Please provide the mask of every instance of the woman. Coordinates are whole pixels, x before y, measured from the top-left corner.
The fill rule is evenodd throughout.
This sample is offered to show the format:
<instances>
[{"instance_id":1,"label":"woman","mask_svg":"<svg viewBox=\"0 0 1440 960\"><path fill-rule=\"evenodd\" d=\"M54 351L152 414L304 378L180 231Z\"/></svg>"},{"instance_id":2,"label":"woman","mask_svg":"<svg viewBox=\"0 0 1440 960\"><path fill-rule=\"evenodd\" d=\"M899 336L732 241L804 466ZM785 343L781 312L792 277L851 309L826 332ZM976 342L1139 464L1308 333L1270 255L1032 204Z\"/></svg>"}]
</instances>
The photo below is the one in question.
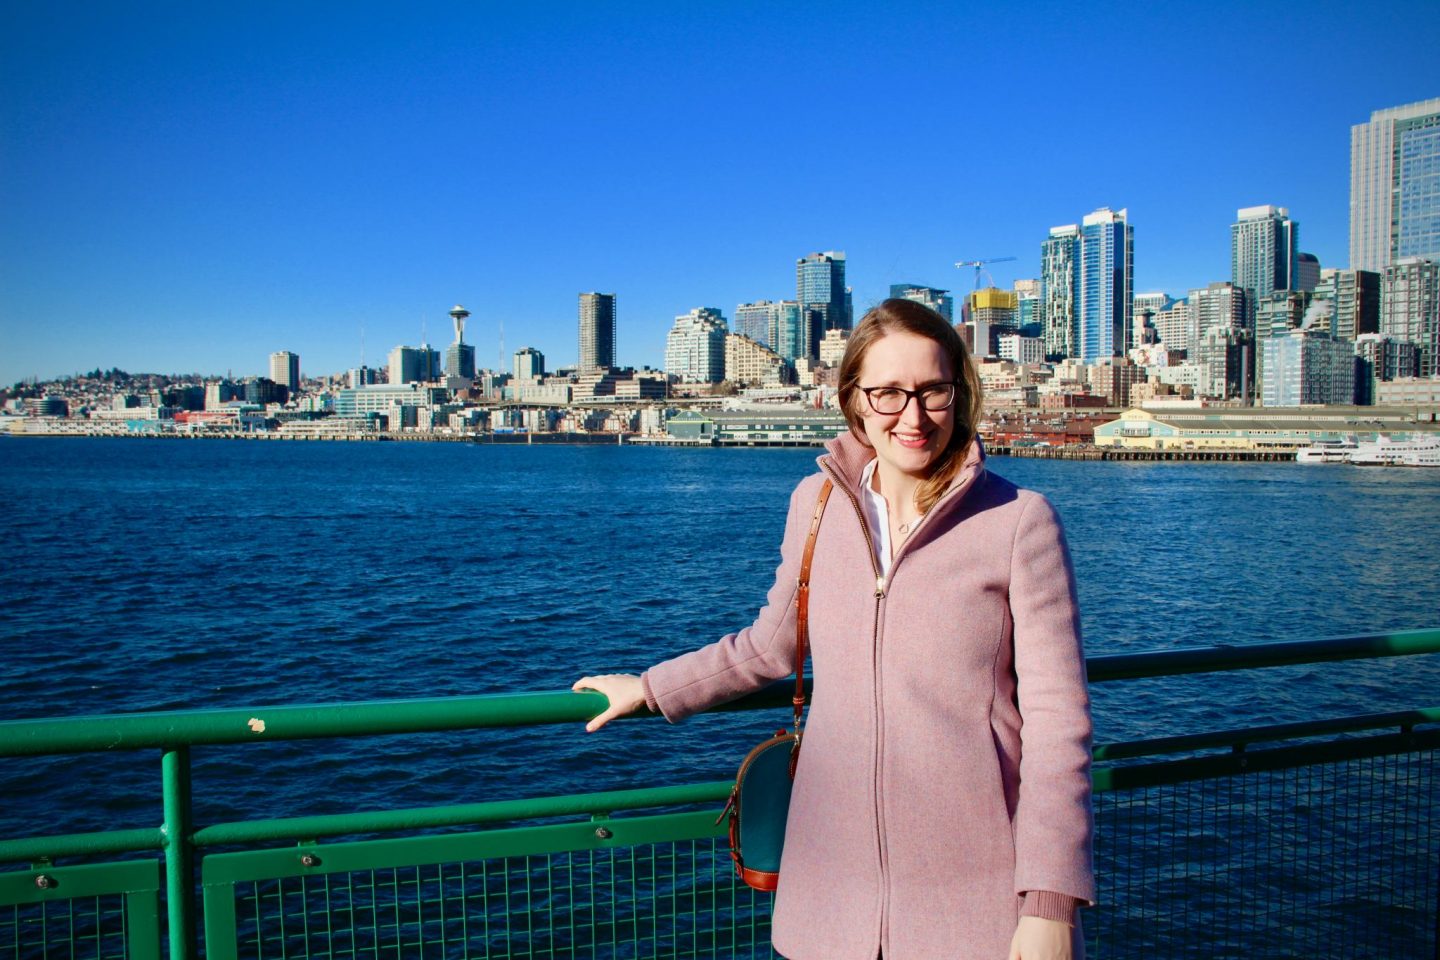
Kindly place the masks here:
<instances>
[{"instance_id":1,"label":"woman","mask_svg":"<svg viewBox=\"0 0 1440 960\"><path fill-rule=\"evenodd\" d=\"M911 301L890 299L869 312L852 335L840 370L839 402L850 426L792 495L777 579L754 625L644 673L581 678L573 687L604 692L610 705L586 730L647 705L673 722L789 675L794 667L794 601L800 556L820 488L827 477L841 496L831 496L816 542L809 609L814 692L794 788L773 921L773 946L791 960L950 958L1049 960L1082 955L1076 906L1092 903L1089 710L1073 577L1060 523L1046 499L989 473L974 429L981 409L979 380L957 332L937 313Z\"/></svg>"}]
</instances>

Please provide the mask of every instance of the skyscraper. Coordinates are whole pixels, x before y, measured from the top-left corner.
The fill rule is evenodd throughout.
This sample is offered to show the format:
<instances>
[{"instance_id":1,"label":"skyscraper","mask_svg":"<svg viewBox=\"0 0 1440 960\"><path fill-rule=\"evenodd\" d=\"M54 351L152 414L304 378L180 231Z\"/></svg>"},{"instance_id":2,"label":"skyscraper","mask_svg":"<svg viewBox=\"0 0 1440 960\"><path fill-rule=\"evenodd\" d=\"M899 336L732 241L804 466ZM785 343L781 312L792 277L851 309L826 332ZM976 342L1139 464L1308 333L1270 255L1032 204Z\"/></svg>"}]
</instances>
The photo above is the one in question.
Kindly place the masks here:
<instances>
[{"instance_id":1,"label":"skyscraper","mask_svg":"<svg viewBox=\"0 0 1440 960\"><path fill-rule=\"evenodd\" d=\"M737 333L768 347L773 347L770 333L772 308L773 304L766 299L749 303L738 304L735 313L735 325Z\"/></svg>"},{"instance_id":2,"label":"skyscraper","mask_svg":"<svg viewBox=\"0 0 1440 960\"><path fill-rule=\"evenodd\" d=\"M1021 335L1030 338L1043 338L1043 326L1041 322L1041 283L1039 279L1017 279L1012 286L1017 297L1016 321Z\"/></svg>"},{"instance_id":3,"label":"skyscraper","mask_svg":"<svg viewBox=\"0 0 1440 960\"><path fill-rule=\"evenodd\" d=\"M296 393L300 385L299 355L288 351L278 351L271 354L269 360L269 379L278 384L285 386L290 394Z\"/></svg>"},{"instance_id":4,"label":"skyscraper","mask_svg":"<svg viewBox=\"0 0 1440 960\"><path fill-rule=\"evenodd\" d=\"M1314 254L1303 252L1298 252L1296 262L1296 273L1293 281L1294 289L1306 292L1313 292L1316 288L1322 275L1322 269L1318 259Z\"/></svg>"},{"instance_id":5,"label":"skyscraper","mask_svg":"<svg viewBox=\"0 0 1440 960\"><path fill-rule=\"evenodd\" d=\"M1337 339L1357 340L1359 336L1376 334L1379 329L1380 297L1380 275L1373 271L1325 269L1315 291L1315 299L1330 302L1330 331Z\"/></svg>"},{"instance_id":6,"label":"skyscraper","mask_svg":"<svg viewBox=\"0 0 1440 960\"><path fill-rule=\"evenodd\" d=\"M590 373L607 369L615 366L616 295L591 292L579 294L579 357L577 366L580 373Z\"/></svg>"},{"instance_id":7,"label":"skyscraper","mask_svg":"<svg viewBox=\"0 0 1440 960\"><path fill-rule=\"evenodd\" d=\"M803 315L806 310L819 312L819 323L812 323L809 333L809 356L818 358L818 344L827 329L849 330L853 326L849 311L849 298L845 284L846 256L842 251L828 251L799 258L796 263L797 299Z\"/></svg>"},{"instance_id":8,"label":"skyscraper","mask_svg":"<svg viewBox=\"0 0 1440 960\"><path fill-rule=\"evenodd\" d=\"M1040 302L1040 320L1047 356L1056 359L1077 357L1079 353L1077 304L1078 298L1078 267L1079 227L1073 224L1051 228L1048 239L1042 242L1042 266Z\"/></svg>"},{"instance_id":9,"label":"skyscraper","mask_svg":"<svg viewBox=\"0 0 1440 960\"><path fill-rule=\"evenodd\" d=\"M920 303L934 310L953 324L953 298L948 290L929 287L917 284L904 283L890 285L890 297L909 300Z\"/></svg>"},{"instance_id":10,"label":"skyscraper","mask_svg":"<svg viewBox=\"0 0 1440 960\"><path fill-rule=\"evenodd\" d=\"M440 358L438 352L424 344L419 347L397 346L389 353L388 368L389 384L397 386L414 382L427 382L437 379L440 374Z\"/></svg>"},{"instance_id":11,"label":"skyscraper","mask_svg":"<svg viewBox=\"0 0 1440 960\"><path fill-rule=\"evenodd\" d=\"M1373 112L1369 122L1351 126L1350 269L1382 272L1398 259L1416 256L1440 261L1440 97Z\"/></svg>"},{"instance_id":12,"label":"skyscraper","mask_svg":"<svg viewBox=\"0 0 1440 960\"><path fill-rule=\"evenodd\" d=\"M1286 208L1268 205L1238 209L1236 222L1232 224L1232 283L1246 291L1248 321L1254 322L1258 303L1276 290L1298 290L1298 252L1299 232L1298 223L1290 219Z\"/></svg>"},{"instance_id":13,"label":"skyscraper","mask_svg":"<svg viewBox=\"0 0 1440 960\"><path fill-rule=\"evenodd\" d=\"M769 338L770 346L784 359L792 363L797 360L806 357L809 343L808 329L804 322L804 316L797 301L783 301L770 304Z\"/></svg>"},{"instance_id":14,"label":"skyscraper","mask_svg":"<svg viewBox=\"0 0 1440 960\"><path fill-rule=\"evenodd\" d=\"M1122 356L1128 348L1133 311L1133 229L1128 223L1126 208L1116 212L1106 208L1101 208L1083 218L1080 234L1078 324L1081 361L1092 364L1112 356Z\"/></svg>"},{"instance_id":15,"label":"skyscraper","mask_svg":"<svg viewBox=\"0 0 1440 960\"><path fill-rule=\"evenodd\" d=\"M1296 329L1264 340L1262 405L1268 407L1320 404L1352 404L1355 396L1355 365L1353 344L1347 341L1338 341L1320 331Z\"/></svg>"},{"instance_id":16,"label":"skyscraper","mask_svg":"<svg viewBox=\"0 0 1440 960\"><path fill-rule=\"evenodd\" d=\"M1355 337L1354 344L1356 363L1355 401L1357 405L1374 405L1378 383L1415 376L1419 360L1415 344L1401 341L1375 333L1366 333Z\"/></svg>"},{"instance_id":17,"label":"skyscraper","mask_svg":"<svg viewBox=\"0 0 1440 960\"><path fill-rule=\"evenodd\" d=\"M1399 259L1385 269L1382 284L1380 334L1417 345L1419 377L1440 377L1440 262L1413 257Z\"/></svg>"},{"instance_id":18,"label":"skyscraper","mask_svg":"<svg viewBox=\"0 0 1440 960\"><path fill-rule=\"evenodd\" d=\"M1246 298L1242 289L1229 282L1214 282L1205 287L1191 290L1188 299L1193 311L1194 319L1193 335L1196 343L1215 327L1244 331L1246 321Z\"/></svg>"},{"instance_id":19,"label":"skyscraper","mask_svg":"<svg viewBox=\"0 0 1440 960\"><path fill-rule=\"evenodd\" d=\"M533 347L524 347L513 354L513 362L514 378L518 381L530 381L545 375L545 359L543 353Z\"/></svg>"}]
</instances>

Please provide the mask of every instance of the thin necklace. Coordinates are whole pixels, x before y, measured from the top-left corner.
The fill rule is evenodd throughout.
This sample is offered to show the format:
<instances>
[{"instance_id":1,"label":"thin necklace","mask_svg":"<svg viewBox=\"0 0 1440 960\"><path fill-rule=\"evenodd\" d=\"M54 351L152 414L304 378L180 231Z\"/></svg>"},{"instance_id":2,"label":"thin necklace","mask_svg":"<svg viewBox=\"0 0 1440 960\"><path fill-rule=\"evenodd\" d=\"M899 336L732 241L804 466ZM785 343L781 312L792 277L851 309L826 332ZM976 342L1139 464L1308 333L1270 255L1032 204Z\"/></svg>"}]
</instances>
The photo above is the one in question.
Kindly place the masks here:
<instances>
[{"instance_id":1,"label":"thin necklace","mask_svg":"<svg viewBox=\"0 0 1440 960\"><path fill-rule=\"evenodd\" d=\"M899 523L898 528L899 533L903 536L908 536L923 517L923 514L920 514L910 520Z\"/></svg>"}]
</instances>

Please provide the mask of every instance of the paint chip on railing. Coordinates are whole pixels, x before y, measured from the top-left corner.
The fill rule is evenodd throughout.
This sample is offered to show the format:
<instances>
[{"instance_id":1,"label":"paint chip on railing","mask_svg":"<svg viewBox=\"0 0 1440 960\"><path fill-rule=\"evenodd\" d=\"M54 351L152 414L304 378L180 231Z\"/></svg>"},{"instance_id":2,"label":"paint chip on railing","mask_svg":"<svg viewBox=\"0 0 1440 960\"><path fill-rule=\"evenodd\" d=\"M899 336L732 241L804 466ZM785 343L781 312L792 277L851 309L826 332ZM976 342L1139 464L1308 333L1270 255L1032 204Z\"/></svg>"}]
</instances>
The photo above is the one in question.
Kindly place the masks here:
<instances>
[{"instance_id":1,"label":"paint chip on railing","mask_svg":"<svg viewBox=\"0 0 1440 960\"><path fill-rule=\"evenodd\" d=\"M265 722L258 718L252 718L248 720L248 725L251 730L256 733L261 733L265 732L266 726Z\"/></svg>"}]
</instances>

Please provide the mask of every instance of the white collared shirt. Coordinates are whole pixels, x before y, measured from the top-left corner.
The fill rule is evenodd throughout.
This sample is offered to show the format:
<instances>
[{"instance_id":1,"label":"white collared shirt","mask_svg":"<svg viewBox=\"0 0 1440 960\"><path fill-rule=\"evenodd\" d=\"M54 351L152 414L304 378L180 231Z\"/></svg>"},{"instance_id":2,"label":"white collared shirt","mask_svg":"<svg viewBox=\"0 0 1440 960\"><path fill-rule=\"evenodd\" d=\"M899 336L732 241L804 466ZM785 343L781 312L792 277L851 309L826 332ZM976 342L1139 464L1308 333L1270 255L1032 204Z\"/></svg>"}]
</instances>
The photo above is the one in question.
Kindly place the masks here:
<instances>
[{"instance_id":1,"label":"white collared shirt","mask_svg":"<svg viewBox=\"0 0 1440 960\"><path fill-rule=\"evenodd\" d=\"M877 560L882 577L888 577L892 561L891 539L888 518L888 505L884 497L873 489L874 474L879 462L878 458L870 460L862 473L861 482L862 502L866 518L875 534L874 545Z\"/></svg>"}]
</instances>

